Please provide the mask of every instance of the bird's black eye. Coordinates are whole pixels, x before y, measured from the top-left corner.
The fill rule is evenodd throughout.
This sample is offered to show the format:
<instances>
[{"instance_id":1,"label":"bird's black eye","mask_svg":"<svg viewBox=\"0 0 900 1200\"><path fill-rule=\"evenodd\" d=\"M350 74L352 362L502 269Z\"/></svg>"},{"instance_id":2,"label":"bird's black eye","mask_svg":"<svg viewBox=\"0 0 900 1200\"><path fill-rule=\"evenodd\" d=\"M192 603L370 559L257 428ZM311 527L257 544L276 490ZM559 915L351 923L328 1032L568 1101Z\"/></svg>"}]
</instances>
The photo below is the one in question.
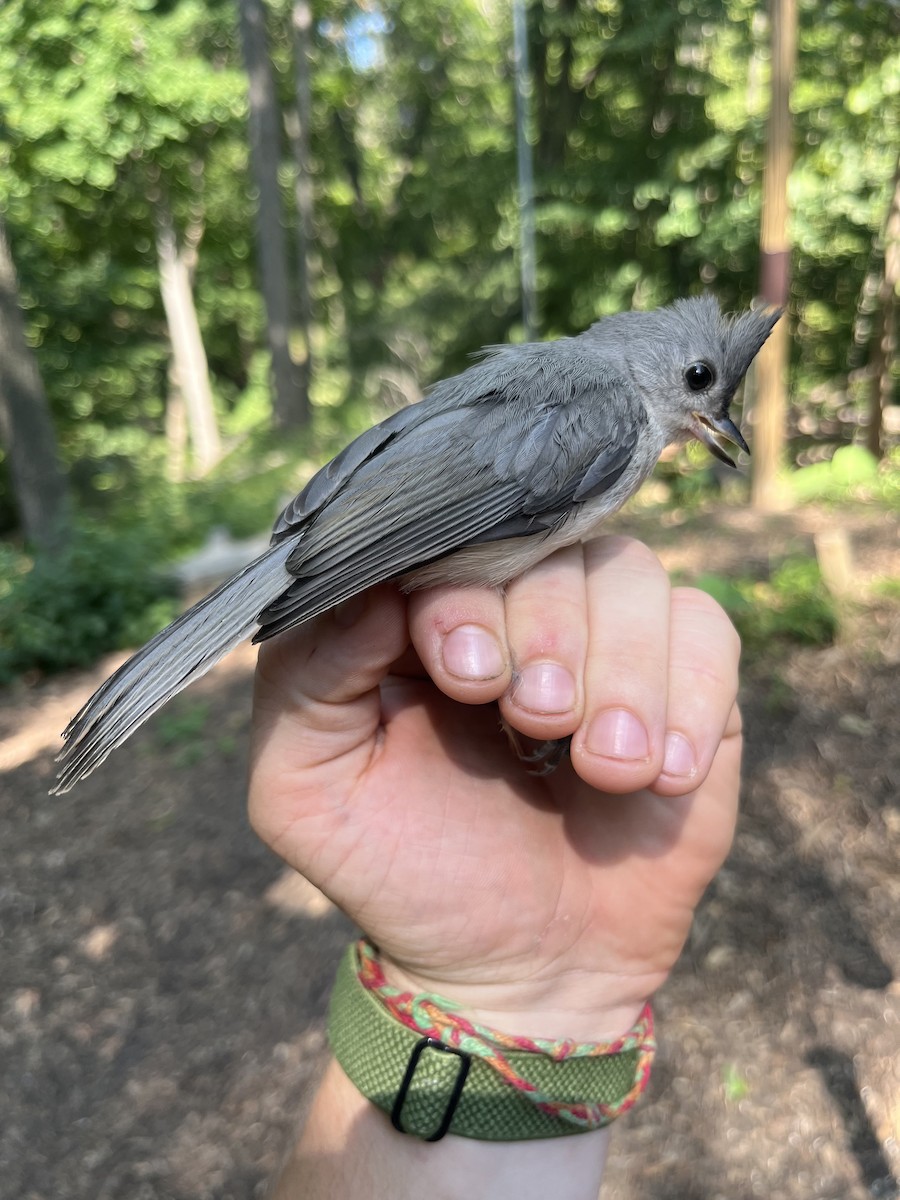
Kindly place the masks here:
<instances>
[{"instance_id":1,"label":"bird's black eye","mask_svg":"<svg viewBox=\"0 0 900 1200\"><path fill-rule=\"evenodd\" d=\"M694 392L699 392L708 389L715 381L714 371L705 362L699 361L692 364L685 369L684 378L690 390Z\"/></svg>"}]
</instances>

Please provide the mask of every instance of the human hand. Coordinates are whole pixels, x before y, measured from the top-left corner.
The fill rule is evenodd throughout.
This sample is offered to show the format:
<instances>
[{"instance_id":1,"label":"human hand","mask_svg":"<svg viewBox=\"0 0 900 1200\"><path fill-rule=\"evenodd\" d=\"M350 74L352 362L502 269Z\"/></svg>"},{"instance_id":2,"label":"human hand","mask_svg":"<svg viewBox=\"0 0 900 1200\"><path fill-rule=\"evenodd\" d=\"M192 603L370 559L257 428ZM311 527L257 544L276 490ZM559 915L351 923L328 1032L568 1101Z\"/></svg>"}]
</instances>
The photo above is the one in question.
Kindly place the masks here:
<instances>
[{"instance_id":1,"label":"human hand","mask_svg":"<svg viewBox=\"0 0 900 1200\"><path fill-rule=\"evenodd\" d=\"M409 990L446 994L479 1022L523 1036L598 1041L623 1033L673 966L688 933L695 905L730 848L736 815L741 740L736 698L739 640L725 614L709 596L691 589L672 589L659 562L641 543L607 537L558 552L499 594L493 590L440 588L404 597L385 586L261 647L255 695L250 811L253 826L270 847L327 893L378 944L388 981ZM530 776L502 732L493 700L512 729L532 739L572 736L571 759L549 777Z\"/></svg>"}]
</instances>

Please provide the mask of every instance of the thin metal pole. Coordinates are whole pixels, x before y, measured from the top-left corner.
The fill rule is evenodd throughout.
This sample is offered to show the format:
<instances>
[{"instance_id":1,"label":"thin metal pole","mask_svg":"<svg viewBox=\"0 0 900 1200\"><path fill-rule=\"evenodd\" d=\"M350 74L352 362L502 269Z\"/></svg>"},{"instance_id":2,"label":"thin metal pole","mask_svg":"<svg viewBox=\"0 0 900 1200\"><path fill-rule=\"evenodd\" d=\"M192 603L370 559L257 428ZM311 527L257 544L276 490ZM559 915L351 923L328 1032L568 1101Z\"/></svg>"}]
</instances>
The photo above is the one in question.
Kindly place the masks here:
<instances>
[{"instance_id":1,"label":"thin metal pole","mask_svg":"<svg viewBox=\"0 0 900 1200\"><path fill-rule=\"evenodd\" d=\"M514 69L516 104L517 185L518 193L520 268L523 322L527 341L533 340L536 335L537 316L536 305L536 265L533 164L532 149L528 136L531 87L529 73L525 0L512 0L514 44Z\"/></svg>"}]
</instances>

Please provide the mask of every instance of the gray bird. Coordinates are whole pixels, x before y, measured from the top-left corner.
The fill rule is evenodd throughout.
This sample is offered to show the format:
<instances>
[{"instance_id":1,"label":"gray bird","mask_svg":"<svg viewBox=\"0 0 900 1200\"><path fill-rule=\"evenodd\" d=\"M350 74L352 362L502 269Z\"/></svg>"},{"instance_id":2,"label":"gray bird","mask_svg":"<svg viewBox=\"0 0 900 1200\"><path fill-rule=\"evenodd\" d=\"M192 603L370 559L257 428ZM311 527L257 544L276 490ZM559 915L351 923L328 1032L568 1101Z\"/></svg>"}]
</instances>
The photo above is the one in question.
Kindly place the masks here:
<instances>
[{"instance_id":1,"label":"gray bird","mask_svg":"<svg viewBox=\"0 0 900 1200\"><path fill-rule=\"evenodd\" d=\"M781 313L765 308L728 319L711 296L702 296L650 312L629 312L607 317L577 336L550 342L487 348L482 359L460 374L437 384L423 401L395 413L357 438L316 474L278 518L268 550L148 642L98 689L66 728L55 793L64 793L98 766L149 717L247 637L259 642L308 620L373 585L396 578L405 590L438 584L502 586L556 550L589 536L647 480L665 446L698 437L719 460L734 466L721 441L748 449L728 410L736 390Z\"/></svg>"}]
</instances>

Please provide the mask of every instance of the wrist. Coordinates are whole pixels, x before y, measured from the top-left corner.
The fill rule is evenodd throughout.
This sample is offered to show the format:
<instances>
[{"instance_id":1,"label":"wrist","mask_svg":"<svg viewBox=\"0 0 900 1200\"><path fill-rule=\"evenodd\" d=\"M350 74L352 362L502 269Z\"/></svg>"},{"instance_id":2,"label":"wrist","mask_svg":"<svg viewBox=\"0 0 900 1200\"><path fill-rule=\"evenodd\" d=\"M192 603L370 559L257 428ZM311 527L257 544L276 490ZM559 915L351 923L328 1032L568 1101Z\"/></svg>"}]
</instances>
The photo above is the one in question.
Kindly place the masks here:
<instances>
[{"instance_id":1,"label":"wrist","mask_svg":"<svg viewBox=\"0 0 900 1200\"><path fill-rule=\"evenodd\" d=\"M651 1007L646 1004L631 1027L608 1039L581 1041L569 1036L551 1039L505 1031L468 1018L451 999L389 983L375 946L364 938L348 948L339 966L329 1013L329 1039L338 1062L361 1092L389 1115L396 1129L433 1142L450 1133L474 1139L512 1141L553 1138L597 1130L631 1109L647 1086L655 1047ZM571 1023L569 1013L551 1018L550 1028Z\"/></svg>"},{"instance_id":2,"label":"wrist","mask_svg":"<svg viewBox=\"0 0 900 1200\"><path fill-rule=\"evenodd\" d=\"M472 982L443 975L431 975L400 964L382 950L380 960L386 980L391 986L416 994L437 994L451 1002L459 1013L470 1021L521 1037L582 1042L600 1042L614 1039L633 1025L649 999L666 978L662 974L631 977L601 972L570 972L547 979L482 981Z\"/></svg>"}]
</instances>

